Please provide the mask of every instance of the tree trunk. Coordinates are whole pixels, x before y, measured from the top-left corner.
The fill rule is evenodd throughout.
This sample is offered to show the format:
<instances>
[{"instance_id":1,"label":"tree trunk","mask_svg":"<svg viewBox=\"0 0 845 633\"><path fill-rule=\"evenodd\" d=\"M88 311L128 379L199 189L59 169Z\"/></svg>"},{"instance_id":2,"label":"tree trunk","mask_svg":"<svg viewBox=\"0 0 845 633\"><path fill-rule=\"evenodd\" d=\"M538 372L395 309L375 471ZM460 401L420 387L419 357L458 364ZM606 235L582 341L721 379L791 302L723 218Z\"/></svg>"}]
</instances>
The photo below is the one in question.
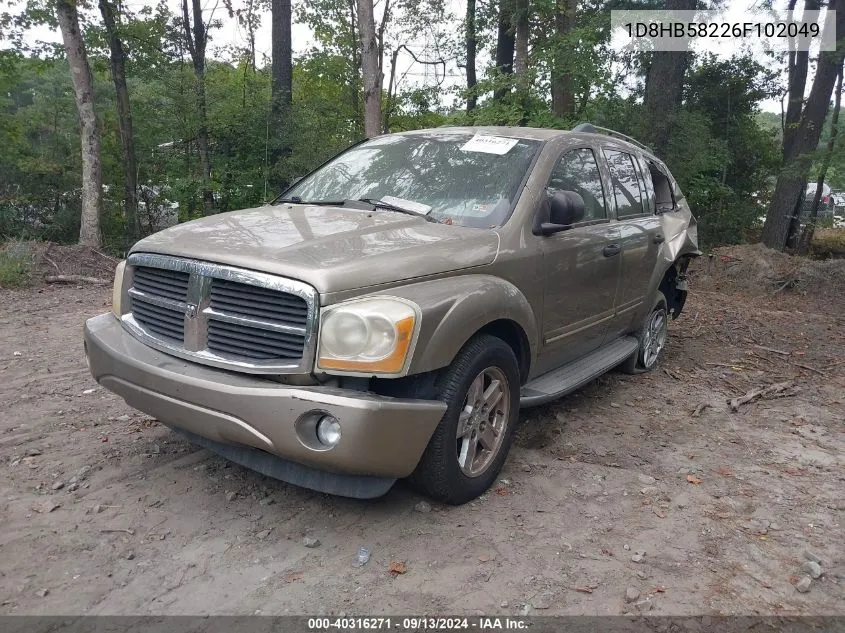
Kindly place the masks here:
<instances>
[{"instance_id":1,"label":"tree trunk","mask_svg":"<svg viewBox=\"0 0 845 633\"><path fill-rule=\"evenodd\" d=\"M119 134L121 141L124 165L124 196L125 236L128 247L139 237L138 208L137 162L134 144L132 115L126 81L125 64L126 54L122 43L117 33L115 18L115 10L109 0L99 0L99 5L107 35L110 52L110 66L112 78L115 87Z\"/></svg>"},{"instance_id":2,"label":"tree trunk","mask_svg":"<svg viewBox=\"0 0 845 633\"><path fill-rule=\"evenodd\" d=\"M58 20L69 63L77 108L81 126L82 170L82 184L81 219L79 243L96 248L101 247L100 220L102 205L102 173L100 157L100 136L94 102L93 78L89 64L82 34L80 29L76 0L58 0L56 6Z\"/></svg>"},{"instance_id":3,"label":"tree trunk","mask_svg":"<svg viewBox=\"0 0 845 633\"><path fill-rule=\"evenodd\" d=\"M364 134L369 138L378 136L381 132L381 104L382 78L375 27L373 5L373 0L357 0L359 29L362 55L363 88L364 106Z\"/></svg>"},{"instance_id":4,"label":"tree trunk","mask_svg":"<svg viewBox=\"0 0 845 633\"><path fill-rule=\"evenodd\" d=\"M812 155L818 145L825 117L830 106L830 99L842 64L844 51L840 45L839 50L820 54L812 87L795 134L790 144L784 148L785 162L779 175L764 225L761 239L764 245L777 250L784 250L796 234L799 226L800 203L812 162ZM836 12L835 21L828 16L824 29L834 29L836 41L845 35L845 0L831 0L829 8Z\"/></svg>"},{"instance_id":5,"label":"tree trunk","mask_svg":"<svg viewBox=\"0 0 845 633\"><path fill-rule=\"evenodd\" d=\"M834 152L836 139L838 132L838 122L841 104L843 77L843 66L840 64L835 93L835 101L831 119L831 129L830 136L817 181L814 198L806 224L798 244L798 253L803 255L810 252L824 183Z\"/></svg>"},{"instance_id":6,"label":"tree trunk","mask_svg":"<svg viewBox=\"0 0 845 633\"><path fill-rule=\"evenodd\" d=\"M516 4L515 19L515 53L513 65L513 71L515 75L519 77L524 76L528 68L528 57L530 26L529 17L530 6L528 0L517 0Z\"/></svg>"},{"instance_id":7,"label":"tree trunk","mask_svg":"<svg viewBox=\"0 0 845 633\"><path fill-rule=\"evenodd\" d=\"M203 204L203 215L210 215L215 212L216 206L211 188L211 162L207 121L205 86L205 70L207 35L207 29L202 17L202 7L201 0L191 0L193 20L193 25L188 12L188 0L182 0L182 9L185 35L192 62L196 82L195 93L198 121L197 130L197 145L200 161Z\"/></svg>"},{"instance_id":8,"label":"tree trunk","mask_svg":"<svg viewBox=\"0 0 845 633\"><path fill-rule=\"evenodd\" d=\"M793 157L786 157L786 148L792 146L800 121L808 72L809 58L809 50L790 52L788 58L788 98L787 107L783 124L783 150L785 161ZM805 0L805 10L819 10L819 0ZM793 11L797 0L789 0L788 11Z\"/></svg>"},{"instance_id":9,"label":"tree trunk","mask_svg":"<svg viewBox=\"0 0 845 633\"><path fill-rule=\"evenodd\" d=\"M681 104L684 77L691 53L680 51L655 51L652 55L652 60L647 72L643 107L645 119L647 123L647 138L658 157L665 157L669 143L672 120ZM695 10L696 0L665 0L665 10Z\"/></svg>"},{"instance_id":10,"label":"tree trunk","mask_svg":"<svg viewBox=\"0 0 845 633\"><path fill-rule=\"evenodd\" d=\"M361 80L361 67L360 40L358 36L358 30L356 16L357 11L356 0L348 0L351 42L349 59L350 65L350 78L349 85L352 108L355 117L353 122L356 129L360 126L363 118L360 104Z\"/></svg>"},{"instance_id":11,"label":"tree trunk","mask_svg":"<svg viewBox=\"0 0 845 633\"><path fill-rule=\"evenodd\" d=\"M293 66L292 61L292 29L291 0L272 0L271 6L272 70L270 128L270 182L274 189L280 189L284 184L278 170L278 163L290 150L290 112L292 101Z\"/></svg>"},{"instance_id":12,"label":"tree trunk","mask_svg":"<svg viewBox=\"0 0 845 633\"><path fill-rule=\"evenodd\" d=\"M467 0L466 17L466 75L468 96L467 101L467 113L473 112L477 105L477 95L475 89L477 82L476 66L477 44L476 0Z\"/></svg>"},{"instance_id":13,"label":"tree trunk","mask_svg":"<svg viewBox=\"0 0 845 633\"><path fill-rule=\"evenodd\" d=\"M398 57L402 47L395 48L391 56L391 60L387 91L386 96L386 103L384 109L383 131L388 134L390 127L390 120L393 112L395 99L393 94Z\"/></svg>"},{"instance_id":14,"label":"tree trunk","mask_svg":"<svg viewBox=\"0 0 845 633\"><path fill-rule=\"evenodd\" d=\"M561 41L572 29L574 22L577 0L556 0L555 7L555 35L556 42L551 73L552 110L555 117L567 119L571 119L574 113L574 94L573 79L571 73L566 70L567 64L566 56Z\"/></svg>"},{"instance_id":15,"label":"tree trunk","mask_svg":"<svg viewBox=\"0 0 845 633\"><path fill-rule=\"evenodd\" d=\"M515 40L511 0L500 0L499 7L497 43L495 54L496 69L500 75L512 75L513 67L515 51ZM511 91L507 88L503 87L494 91L494 100L501 100Z\"/></svg>"}]
</instances>

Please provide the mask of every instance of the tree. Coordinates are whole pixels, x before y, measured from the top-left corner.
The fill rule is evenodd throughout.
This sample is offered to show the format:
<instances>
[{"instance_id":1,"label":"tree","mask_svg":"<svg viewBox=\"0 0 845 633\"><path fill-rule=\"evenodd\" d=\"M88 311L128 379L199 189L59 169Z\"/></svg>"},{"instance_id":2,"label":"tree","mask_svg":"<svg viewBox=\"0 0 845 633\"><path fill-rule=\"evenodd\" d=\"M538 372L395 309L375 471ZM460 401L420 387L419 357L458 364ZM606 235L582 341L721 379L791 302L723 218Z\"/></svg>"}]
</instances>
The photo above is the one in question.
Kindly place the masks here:
<instances>
[{"instance_id":1,"label":"tree","mask_svg":"<svg viewBox=\"0 0 845 633\"><path fill-rule=\"evenodd\" d=\"M529 37L530 37L530 4L529 0L517 0L514 18L515 26L515 50L513 66L513 71L516 76L521 76L525 74L528 69Z\"/></svg>"},{"instance_id":2,"label":"tree","mask_svg":"<svg viewBox=\"0 0 845 633\"><path fill-rule=\"evenodd\" d=\"M812 154L817 148L833 90L845 53L845 49L840 45L838 50L822 52L819 56L814 80L797 128L789 143L784 146L784 164L778 176L775 188L764 225L761 240L765 246L778 250L784 250L797 234L799 226L799 209L812 163ZM835 12L835 22L829 14L825 24L825 30L832 29L836 42L845 35L845 0L831 0L829 8Z\"/></svg>"},{"instance_id":3,"label":"tree","mask_svg":"<svg viewBox=\"0 0 845 633\"><path fill-rule=\"evenodd\" d=\"M499 0L497 40L495 54L495 64L497 72L501 75L511 75L513 70L515 51L515 26L513 22L513 13L512 0ZM506 86L500 86L494 92L494 99L498 101L503 99L510 91Z\"/></svg>"},{"instance_id":4,"label":"tree","mask_svg":"<svg viewBox=\"0 0 845 633\"><path fill-rule=\"evenodd\" d=\"M360 34L363 81L364 111L364 134L370 138L381 135L381 97L383 76L381 70L381 61L379 57L379 49L376 34L374 17L373 0L357 0L359 30Z\"/></svg>"},{"instance_id":5,"label":"tree","mask_svg":"<svg viewBox=\"0 0 845 633\"><path fill-rule=\"evenodd\" d=\"M124 171L124 197L125 231L126 240L131 245L139 236L138 210L137 162L134 144L132 116L125 69L126 53L122 42L117 32L114 7L109 0L99 0L99 6L105 28L109 46L110 69L115 89L119 131L123 155Z\"/></svg>"},{"instance_id":6,"label":"tree","mask_svg":"<svg viewBox=\"0 0 845 633\"><path fill-rule=\"evenodd\" d=\"M838 130L838 123L841 104L843 77L843 66L840 64L835 93L835 101L831 119L831 130L817 180L815 193L805 227L802 233L797 250L799 254L807 254L810 250L812 244L818 211L822 196L824 183L833 158Z\"/></svg>"},{"instance_id":7,"label":"tree","mask_svg":"<svg viewBox=\"0 0 845 633\"><path fill-rule=\"evenodd\" d=\"M658 156L665 157L668 148L673 117L681 105L684 77L690 58L690 53L683 51L655 51L647 71L644 102L643 102L648 141ZM665 10L695 10L696 0L665 0Z\"/></svg>"},{"instance_id":8,"label":"tree","mask_svg":"<svg viewBox=\"0 0 845 633\"><path fill-rule=\"evenodd\" d=\"M789 51L788 60L787 106L782 124L783 130L783 147L785 153L786 147L791 146L799 124L804 100L809 61L809 50ZM818 0L805 0L804 11L819 10ZM788 11L793 11L797 0L789 0Z\"/></svg>"},{"instance_id":9,"label":"tree","mask_svg":"<svg viewBox=\"0 0 845 633\"><path fill-rule=\"evenodd\" d=\"M56 12L70 68L75 97L81 128L82 166L82 204L79 243L96 248L101 247L100 220L102 209L102 172L100 152L101 146L97 116L94 105L94 90L93 79L80 26L76 0L57 0Z\"/></svg>"},{"instance_id":10,"label":"tree","mask_svg":"<svg viewBox=\"0 0 845 633\"><path fill-rule=\"evenodd\" d=\"M477 100L476 87L477 83L476 62L478 42L477 33L476 0L467 0L465 23L466 67L466 76L468 97L467 98L467 112L470 113L477 107Z\"/></svg>"},{"instance_id":11,"label":"tree","mask_svg":"<svg viewBox=\"0 0 845 633\"><path fill-rule=\"evenodd\" d=\"M272 136L270 158L271 166L276 167L279 160L290 151L289 142L290 111L292 102L293 82L291 11L291 0L272 0L271 8L272 54L272 71L270 127ZM271 183L278 189L285 183L278 176L278 170L271 168Z\"/></svg>"},{"instance_id":12,"label":"tree","mask_svg":"<svg viewBox=\"0 0 845 633\"><path fill-rule=\"evenodd\" d=\"M568 69L572 61L566 58L571 54L563 43L573 27L577 5L577 0L556 0L554 21L555 33L551 71L551 84L552 110L555 117L568 119L573 117L575 103L573 81L572 76Z\"/></svg>"},{"instance_id":13,"label":"tree","mask_svg":"<svg viewBox=\"0 0 845 633\"><path fill-rule=\"evenodd\" d=\"M206 69L206 49L208 38L208 31L207 24L203 21L201 0L191 0L193 25L189 13L188 0L182 0L182 19L185 39L192 61L195 78L195 91L198 122L196 130L196 141L200 159L203 206L203 215L210 215L215 212L216 206L211 186L211 162L207 116L205 75Z\"/></svg>"}]
</instances>

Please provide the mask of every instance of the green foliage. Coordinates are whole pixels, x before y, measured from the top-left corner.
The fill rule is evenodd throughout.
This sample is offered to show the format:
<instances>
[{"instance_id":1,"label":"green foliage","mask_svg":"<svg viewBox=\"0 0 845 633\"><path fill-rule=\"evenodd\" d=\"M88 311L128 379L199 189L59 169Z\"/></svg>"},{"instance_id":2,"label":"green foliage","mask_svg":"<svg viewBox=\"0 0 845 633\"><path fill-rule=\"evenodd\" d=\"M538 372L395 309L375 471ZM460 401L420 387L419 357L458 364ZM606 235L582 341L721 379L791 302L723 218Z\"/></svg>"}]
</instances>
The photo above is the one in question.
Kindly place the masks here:
<instances>
[{"instance_id":1,"label":"green foliage","mask_svg":"<svg viewBox=\"0 0 845 633\"><path fill-rule=\"evenodd\" d=\"M665 159L698 219L700 240L705 248L746 241L759 216L765 214L767 198L780 159L778 130L758 123L758 102L774 94L776 88L768 71L751 59L743 57L720 60L713 57L703 57L687 73L684 104L672 120L670 143ZM611 95L598 97L587 109L586 118L598 124L636 137L641 135L645 123L641 106L633 97L622 99Z\"/></svg>"},{"instance_id":2,"label":"green foliage","mask_svg":"<svg viewBox=\"0 0 845 633\"><path fill-rule=\"evenodd\" d=\"M7 288L21 286L28 284L31 278L32 256L29 245L25 242L16 239L0 245L0 288Z\"/></svg>"},{"instance_id":3,"label":"green foliage","mask_svg":"<svg viewBox=\"0 0 845 633\"><path fill-rule=\"evenodd\" d=\"M662 7L660 0L586 0L577 4L573 28L563 36L555 26L559 0L531 0L528 71L519 76L498 73L493 67L478 68L478 107L471 113L465 112L465 85L453 66L465 59L463 18L446 13L444 0L391 0L389 14L377 11L384 56L385 91L389 83L391 54L405 44L390 93L383 100L383 117L389 132L445 125L516 125L566 129L587 120L640 138L647 127L640 101L648 55L616 53L609 48L609 9ZM357 28L348 0L315 0L294 4L295 18L312 29L315 43L294 61L293 103L284 125L270 127L270 60L255 60L249 47L210 47L205 76L212 173L211 186L219 212L262 204L277 194L268 182L288 183L362 137L362 88ZM52 21L48 0L17 0L23 12L2 11L0 24L11 47L0 54L0 238L15 236L73 242L78 236L81 172L78 122L67 64L48 46L27 45L26 29ZM667 162L698 217L704 246L742 241L761 213L779 165L780 117L759 112L759 103L779 92L772 74L748 56L724 60L708 56L697 58L687 72L682 109L673 116ZM177 209L180 222L200 216L203 209L198 151L195 76L183 40L179 18L164 0L155 4L119 5L118 33L128 50L127 72L136 147L142 232L153 232ZM115 252L125 248L122 203L124 173L113 86L109 74L107 40L93 2L83 12L83 28L95 82L96 105L102 132L104 215L101 222L105 246ZM409 48L426 60L451 58L453 80L442 85L418 81L405 73ZM492 57L501 2L477 1L479 62ZM557 119L551 111L551 70L570 76L575 105L572 120ZM845 189L845 144L839 143L827 181ZM257 16L230 2L224 4L244 29L256 27ZM287 148L275 165L268 161L275 147ZM504 99L491 98L496 90L505 92ZM845 118L839 132L845 139Z\"/></svg>"}]
</instances>

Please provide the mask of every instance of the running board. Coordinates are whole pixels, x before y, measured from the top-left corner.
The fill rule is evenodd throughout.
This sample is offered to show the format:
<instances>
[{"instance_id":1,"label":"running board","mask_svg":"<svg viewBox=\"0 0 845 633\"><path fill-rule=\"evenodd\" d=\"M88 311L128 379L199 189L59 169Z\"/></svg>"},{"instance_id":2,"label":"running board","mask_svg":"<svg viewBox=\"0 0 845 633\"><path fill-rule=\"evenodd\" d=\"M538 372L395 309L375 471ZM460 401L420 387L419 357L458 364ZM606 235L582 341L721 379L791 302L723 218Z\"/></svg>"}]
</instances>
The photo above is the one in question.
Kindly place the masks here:
<instances>
[{"instance_id":1,"label":"running board","mask_svg":"<svg viewBox=\"0 0 845 633\"><path fill-rule=\"evenodd\" d=\"M539 376L522 387L520 405L523 408L544 404L570 393L605 373L625 360L638 350L638 340L630 335L618 339L594 351L578 360Z\"/></svg>"}]
</instances>

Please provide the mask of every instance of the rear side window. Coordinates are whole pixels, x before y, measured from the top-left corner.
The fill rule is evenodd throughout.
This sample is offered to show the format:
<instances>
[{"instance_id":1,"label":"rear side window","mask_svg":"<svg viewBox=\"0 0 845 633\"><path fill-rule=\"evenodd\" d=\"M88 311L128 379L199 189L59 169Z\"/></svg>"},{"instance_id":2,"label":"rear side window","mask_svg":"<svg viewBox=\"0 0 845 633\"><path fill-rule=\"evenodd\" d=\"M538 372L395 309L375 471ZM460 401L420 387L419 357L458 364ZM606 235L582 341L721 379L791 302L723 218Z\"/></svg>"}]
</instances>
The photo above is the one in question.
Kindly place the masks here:
<instances>
[{"instance_id":1,"label":"rear side window","mask_svg":"<svg viewBox=\"0 0 845 633\"><path fill-rule=\"evenodd\" d=\"M673 186L669 178L664 172L662 168L652 161L647 160L648 174L650 176L654 191L656 212L661 213L672 211L675 209L675 200L673 192Z\"/></svg>"},{"instance_id":2,"label":"rear side window","mask_svg":"<svg viewBox=\"0 0 845 633\"><path fill-rule=\"evenodd\" d=\"M591 149L584 148L572 150L564 154L556 166L549 181L548 188L551 192L564 191L573 191L581 195L585 203L585 214L584 221L606 220L607 216L605 200L601 177L595 157Z\"/></svg>"},{"instance_id":3,"label":"rear side window","mask_svg":"<svg viewBox=\"0 0 845 633\"><path fill-rule=\"evenodd\" d=\"M614 199L615 197L618 218L639 215L646 213L643 198L643 194L633 159L630 154L614 150L604 150L604 154L607 160L610 172Z\"/></svg>"}]
</instances>

